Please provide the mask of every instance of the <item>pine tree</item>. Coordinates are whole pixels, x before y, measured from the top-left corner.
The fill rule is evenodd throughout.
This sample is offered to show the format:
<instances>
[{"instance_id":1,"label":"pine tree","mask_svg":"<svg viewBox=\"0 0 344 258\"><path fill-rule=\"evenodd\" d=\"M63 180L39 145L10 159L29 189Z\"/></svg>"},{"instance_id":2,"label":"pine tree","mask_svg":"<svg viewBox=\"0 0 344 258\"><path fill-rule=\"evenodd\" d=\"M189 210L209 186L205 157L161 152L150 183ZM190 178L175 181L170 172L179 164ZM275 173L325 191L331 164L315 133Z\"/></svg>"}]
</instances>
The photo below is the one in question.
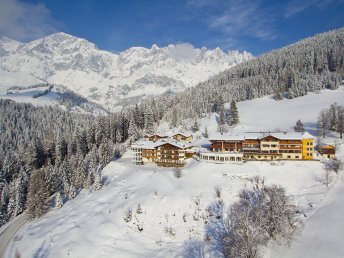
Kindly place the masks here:
<instances>
[{"instance_id":1,"label":"pine tree","mask_svg":"<svg viewBox=\"0 0 344 258\"><path fill-rule=\"evenodd\" d=\"M74 185L71 185L68 192L68 198L70 199L74 199L76 197L77 193L76 188L75 189Z\"/></svg>"},{"instance_id":2,"label":"pine tree","mask_svg":"<svg viewBox=\"0 0 344 258\"><path fill-rule=\"evenodd\" d=\"M304 126L304 124L300 121L302 120L298 120L295 125L294 127L294 131L297 132L303 132L305 131Z\"/></svg>"},{"instance_id":3,"label":"pine tree","mask_svg":"<svg viewBox=\"0 0 344 258\"><path fill-rule=\"evenodd\" d=\"M101 170L97 171L96 171L95 175L94 190L97 191L101 189L103 185L102 186Z\"/></svg>"},{"instance_id":4,"label":"pine tree","mask_svg":"<svg viewBox=\"0 0 344 258\"><path fill-rule=\"evenodd\" d=\"M192 127L192 130L195 134L195 132L199 131L199 125L196 119Z\"/></svg>"},{"instance_id":5,"label":"pine tree","mask_svg":"<svg viewBox=\"0 0 344 258\"><path fill-rule=\"evenodd\" d=\"M209 137L208 132L207 126L206 128L205 126L204 137L207 138Z\"/></svg>"},{"instance_id":6,"label":"pine tree","mask_svg":"<svg viewBox=\"0 0 344 258\"><path fill-rule=\"evenodd\" d=\"M129 124L128 133L129 138L130 138L134 141L138 140L140 137L138 129L134 120L134 116L131 116Z\"/></svg>"},{"instance_id":7,"label":"pine tree","mask_svg":"<svg viewBox=\"0 0 344 258\"><path fill-rule=\"evenodd\" d=\"M230 106L231 114L230 125L233 126L237 125L239 122L239 115L237 106L235 101L233 100L232 99Z\"/></svg>"},{"instance_id":8,"label":"pine tree","mask_svg":"<svg viewBox=\"0 0 344 258\"><path fill-rule=\"evenodd\" d=\"M338 118L337 123L336 130L340 135L341 140L344 132L344 106L338 106L337 109L337 120Z\"/></svg>"},{"instance_id":9,"label":"pine tree","mask_svg":"<svg viewBox=\"0 0 344 258\"><path fill-rule=\"evenodd\" d=\"M57 135L56 146L56 158L58 163L61 163L64 159L66 156L68 152L68 147L67 142L66 142L64 137L60 131Z\"/></svg>"},{"instance_id":10,"label":"pine tree","mask_svg":"<svg viewBox=\"0 0 344 258\"><path fill-rule=\"evenodd\" d=\"M63 200L61 192L57 192L55 199L55 207L57 208L61 208L63 205Z\"/></svg>"},{"instance_id":11,"label":"pine tree","mask_svg":"<svg viewBox=\"0 0 344 258\"><path fill-rule=\"evenodd\" d=\"M3 187L1 194L0 205L0 226L1 226L7 222L9 218L8 219L7 212L7 208L9 200L9 187L7 183L8 182L6 182Z\"/></svg>"},{"instance_id":12,"label":"pine tree","mask_svg":"<svg viewBox=\"0 0 344 258\"><path fill-rule=\"evenodd\" d=\"M27 181L21 176L16 180L15 187L15 207L14 216L16 216L20 214L24 211L25 207L26 197L26 193L27 185L26 187Z\"/></svg>"},{"instance_id":13,"label":"pine tree","mask_svg":"<svg viewBox=\"0 0 344 258\"><path fill-rule=\"evenodd\" d=\"M152 110L150 106L149 105L146 107L145 114L145 130L146 134L153 134L155 132L154 119Z\"/></svg>"},{"instance_id":14,"label":"pine tree","mask_svg":"<svg viewBox=\"0 0 344 258\"><path fill-rule=\"evenodd\" d=\"M78 139L78 147L80 151L81 152L83 157L85 157L89 150L88 147L87 138L87 134L85 130L83 130L83 132L82 130L78 136L77 135Z\"/></svg>"},{"instance_id":15,"label":"pine tree","mask_svg":"<svg viewBox=\"0 0 344 258\"><path fill-rule=\"evenodd\" d=\"M99 161L101 165L101 167L105 167L111 160L113 156L111 151L112 147L106 142L102 142L102 143L99 148Z\"/></svg>"},{"instance_id":16,"label":"pine tree","mask_svg":"<svg viewBox=\"0 0 344 258\"><path fill-rule=\"evenodd\" d=\"M41 216L47 211L48 207L47 200L49 196L46 187L45 179L44 176L43 171L39 170L31 173L30 179L29 182L28 199L27 206L27 214L30 219L32 219L37 218Z\"/></svg>"}]
</instances>

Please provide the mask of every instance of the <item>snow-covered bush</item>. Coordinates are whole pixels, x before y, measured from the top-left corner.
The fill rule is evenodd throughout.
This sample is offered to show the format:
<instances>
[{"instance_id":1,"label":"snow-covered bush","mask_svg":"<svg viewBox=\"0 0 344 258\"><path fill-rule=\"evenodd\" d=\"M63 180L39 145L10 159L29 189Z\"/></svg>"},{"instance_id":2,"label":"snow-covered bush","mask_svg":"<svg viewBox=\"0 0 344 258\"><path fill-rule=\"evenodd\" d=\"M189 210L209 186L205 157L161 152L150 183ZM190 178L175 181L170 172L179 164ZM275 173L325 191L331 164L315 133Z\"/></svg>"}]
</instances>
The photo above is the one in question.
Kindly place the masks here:
<instances>
[{"instance_id":1,"label":"snow-covered bush","mask_svg":"<svg viewBox=\"0 0 344 258\"><path fill-rule=\"evenodd\" d=\"M132 211L133 210L129 209L125 211L123 218L125 222L130 222L132 219Z\"/></svg>"},{"instance_id":2,"label":"snow-covered bush","mask_svg":"<svg viewBox=\"0 0 344 258\"><path fill-rule=\"evenodd\" d=\"M222 190L219 186L216 186L215 189L215 195L217 198L221 198L221 194Z\"/></svg>"},{"instance_id":3,"label":"snow-covered bush","mask_svg":"<svg viewBox=\"0 0 344 258\"><path fill-rule=\"evenodd\" d=\"M292 205L283 187L274 185L270 186L265 186L261 180L257 180L252 190L243 190L239 195L239 201L233 204L228 212L225 224L228 232L224 238L223 243L226 257L259 257L259 251L261 247L266 245L270 240L279 244L283 243L290 244L302 227L302 222L298 215L296 206Z\"/></svg>"},{"instance_id":4,"label":"snow-covered bush","mask_svg":"<svg viewBox=\"0 0 344 258\"><path fill-rule=\"evenodd\" d=\"M179 179L180 178L183 176L182 170L179 168L174 168L173 173L174 171L174 176Z\"/></svg>"},{"instance_id":5,"label":"snow-covered bush","mask_svg":"<svg viewBox=\"0 0 344 258\"><path fill-rule=\"evenodd\" d=\"M143 211L140 203L139 203L137 207L136 212L138 214L142 214Z\"/></svg>"},{"instance_id":6,"label":"snow-covered bush","mask_svg":"<svg viewBox=\"0 0 344 258\"><path fill-rule=\"evenodd\" d=\"M171 227L165 227L164 232L172 237L176 235L176 232L175 228Z\"/></svg>"}]
</instances>

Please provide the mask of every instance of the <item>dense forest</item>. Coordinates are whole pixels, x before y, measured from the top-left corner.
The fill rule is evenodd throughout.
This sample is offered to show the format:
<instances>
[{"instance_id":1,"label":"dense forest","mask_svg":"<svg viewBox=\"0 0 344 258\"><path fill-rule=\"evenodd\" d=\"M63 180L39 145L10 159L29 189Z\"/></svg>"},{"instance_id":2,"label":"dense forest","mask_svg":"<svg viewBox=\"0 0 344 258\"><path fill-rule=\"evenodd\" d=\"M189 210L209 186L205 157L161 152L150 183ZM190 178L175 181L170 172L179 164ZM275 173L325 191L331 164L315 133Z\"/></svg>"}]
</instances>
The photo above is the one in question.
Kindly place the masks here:
<instances>
[{"instance_id":1,"label":"dense forest","mask_svg":"<svg viewBox=\"0 0 344 258\"><path fill-rule=\"evenodd\" d=\"M289 46L268 53L240 64L221 73L183 92L173 96L164 96L158 97L153 101L164 111L164 119L174 125L181 124L184 119L188 118L201 117L210 112L219 112L223 104L232 100L237 101L247 100L273 94L277 100L283 98L293 98L305 95L309 92L316 92L322 89L335 89L341 84L344 77L344 29L342 28L305 39Z\"/></svg>"}]
</instances>

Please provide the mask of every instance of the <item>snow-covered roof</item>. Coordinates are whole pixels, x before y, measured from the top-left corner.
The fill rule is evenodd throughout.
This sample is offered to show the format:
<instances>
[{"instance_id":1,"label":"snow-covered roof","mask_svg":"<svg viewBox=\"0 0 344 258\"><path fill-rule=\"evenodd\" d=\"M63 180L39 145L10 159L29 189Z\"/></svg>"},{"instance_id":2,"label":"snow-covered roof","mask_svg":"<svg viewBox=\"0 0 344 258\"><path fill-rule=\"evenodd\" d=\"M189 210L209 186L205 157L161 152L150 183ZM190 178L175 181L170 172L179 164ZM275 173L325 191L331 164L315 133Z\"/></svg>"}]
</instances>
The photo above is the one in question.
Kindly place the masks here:
<instances>
[{"instance_id":1,"label":"snow-covered roof","mask_svg":"<svg viewBox=\"0 0 344 258\"><path fill-rule=\"evenodd\" d=\"M133 147L137 147L145 149L154 149L159 146L163 144L164 142L159 141L155 142L151 141L138 141L136 142L130 146Z\"/></svg>"},{"instance_id":2,"label":"snow-covered roof","mask_svg":"<svg viewBox=\"0 0 344 258\"><path fill-rule=\"evenodd\" d=\"M218 133L211 136L210 141L220 140L237 141L243 141L245 139L244 136L244 135L225 134Z\"/></svg>"},{"instance_id":3,"label":"snow-covered roof","mask_svg":"<svg viewBox=\"0 0 344 258\"><path fill-rule=\"evenodd\" d=\"M245 133L241 135L225 134L220 134L220 133L213 135L210 139L211 141L214 140L242 141L246 139L261 139L270 136L277 138L281 140L295 140L310 139L314 139L314 136L313 136L307 132L302 133L288 132L263 132L259 133Z\"/></svg>"},{"instance_id":4,"label":"snow-covered roof","mask_svg":"<svg viewBox=\"0 0 344 258\"><path fill-rule=\"evenodd\" d=\"M177 141L168 140L166 141L158 141L154 142L150 141L138 141L131 145L131 147L138 147L144 149L154 149L165 144L170 144L177 147L178 148L182 149L189 148L193 147L193 144L187 142L181 141L177 142Z\"/></svg>"},{"instance_id":5,"label":"snow-covered roof","mask_svg":"<svg viewBox=\"0 0 344 258\"><path fill-rule=\"evenodd\" d=\"M157 137L166 138L169 136L162 134L148 134L144 136L145 138L157 136Z\"/></svg>"}]
</instances>

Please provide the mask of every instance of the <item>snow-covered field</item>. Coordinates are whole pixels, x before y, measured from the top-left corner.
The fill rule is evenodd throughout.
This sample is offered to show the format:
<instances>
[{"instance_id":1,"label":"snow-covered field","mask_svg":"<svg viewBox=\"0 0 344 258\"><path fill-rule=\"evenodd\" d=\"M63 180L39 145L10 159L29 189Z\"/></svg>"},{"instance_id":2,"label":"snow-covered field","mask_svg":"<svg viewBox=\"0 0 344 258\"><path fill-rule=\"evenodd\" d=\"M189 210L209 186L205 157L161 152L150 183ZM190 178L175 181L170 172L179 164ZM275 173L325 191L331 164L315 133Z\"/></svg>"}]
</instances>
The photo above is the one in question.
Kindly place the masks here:
<instances>
[{"instance_id":1,"label":"snow-covered field","mask_svg":"<svg viewBox=\"0 0 344 258\"><path fill-rule=\"evenodd\" d=\"M182 169L183 176L179 179L175 177L172 168L160 168L153 165L135 166L130 164L130 151L121 159L110 163L103 171L103 175L107 182L101 190L95 192L83 191L74 199L68 202L60 209L54 209L41 218L23 227L18 233L17 239L8 248L7 257L13 257L15 250L19 251L23 257L176 257L186 255L185 246L192 240L204 240L206 229L212 226L207 208L216 205L220 199L215 195L215 187L221 188L221 198L225 205L225 209L237 199L238 192L245 187L250 187L249 178L258 174L266 178L266 184L279 184L286 188L293 201L305 215L305 228L300 237L300 241L290 248L276 247L266 251L265 257L340 257L343 252L344 241L342 235L344 222L341 215L344 210L343 203L344 184L338 175L328 189L321 181L324 171L324 164L319 161L288 161L274 163L253 161L242 165L226 164L212 164L191 160L187 166ZM292 100L273 101L268 96L261 99L239 103L240 125L233 131L257 131L278 129L289 130L294 125L297 119L301 119L310 130L314 130L314 125L319 111L333 103L344 104L344 92L342 87L335 91L323 91L319 94L312 94ZM210 132L216 131L216 123L213 117L201 119L201 129L207 126ZM344 159L344 150L338 138L329 138L328 141L336 141L339 148L338 158ZM124 215L128 209L132 210L132 221L124 222ZM139 203L142 208L142 213L136 213Z\"/></svg>"}]
</instances>

